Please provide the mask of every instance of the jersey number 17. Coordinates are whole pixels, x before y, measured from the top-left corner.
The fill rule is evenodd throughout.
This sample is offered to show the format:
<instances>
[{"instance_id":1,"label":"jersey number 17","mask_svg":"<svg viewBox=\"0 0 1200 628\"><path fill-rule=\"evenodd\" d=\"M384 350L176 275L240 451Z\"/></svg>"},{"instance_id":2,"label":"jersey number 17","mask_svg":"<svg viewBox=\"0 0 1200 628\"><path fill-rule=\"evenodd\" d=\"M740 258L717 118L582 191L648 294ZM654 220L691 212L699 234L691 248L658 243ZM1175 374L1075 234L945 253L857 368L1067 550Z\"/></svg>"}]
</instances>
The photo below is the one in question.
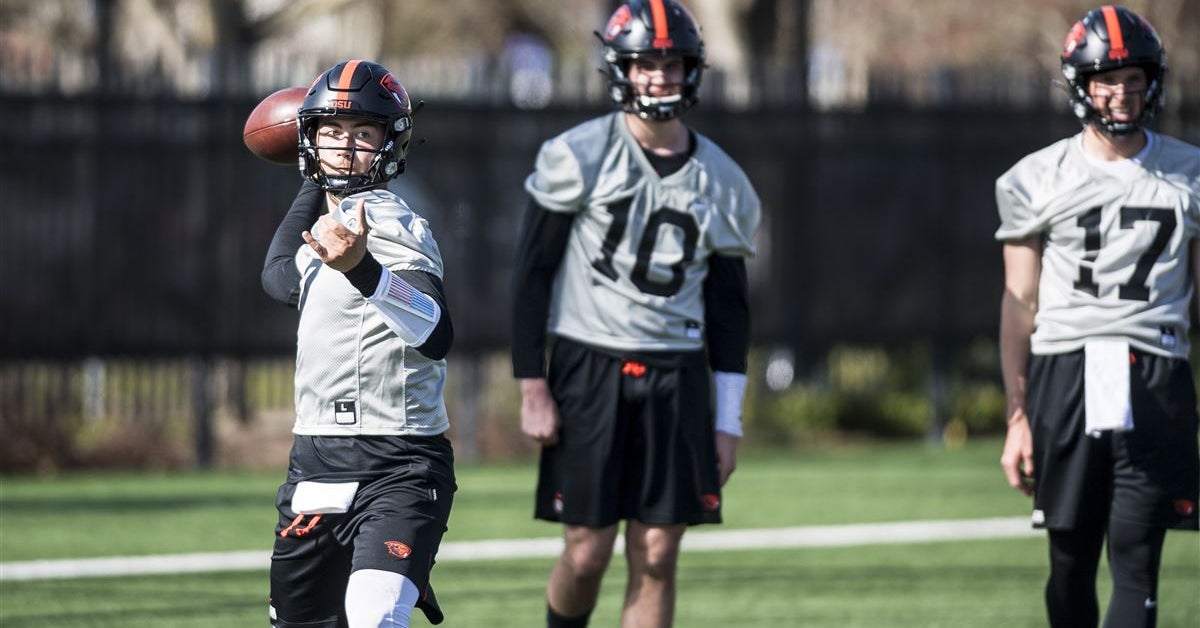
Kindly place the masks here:
<instances>
[{"instance_id":1,"label":"jersey number 17","mask_svg":"<svg viewBox=\"0 0 1200 628\"><path fill-rule=\"evenodd\" d=\"M1123 300L1149 301L1150 289L1147 279L1154 264L1169 243L1177 224L1176 216L1171 209L1145 207L1121 206L1120 211L1120 229L1132 229L1135 223L1141 221L1158 222L1159 226L1151 243L1138 258L1134 271L1128 282L1119 286L1118 297ZM1085 260L1092 263L1097 259L1101 245L1101 207L1094 207L1077 218L1077 225L1085 229ZM1076 289L1097 297L1100 285L1094 280L1092 267L1080 266L1079 279L1073 284Z\"/></svg>"}]
</instances>

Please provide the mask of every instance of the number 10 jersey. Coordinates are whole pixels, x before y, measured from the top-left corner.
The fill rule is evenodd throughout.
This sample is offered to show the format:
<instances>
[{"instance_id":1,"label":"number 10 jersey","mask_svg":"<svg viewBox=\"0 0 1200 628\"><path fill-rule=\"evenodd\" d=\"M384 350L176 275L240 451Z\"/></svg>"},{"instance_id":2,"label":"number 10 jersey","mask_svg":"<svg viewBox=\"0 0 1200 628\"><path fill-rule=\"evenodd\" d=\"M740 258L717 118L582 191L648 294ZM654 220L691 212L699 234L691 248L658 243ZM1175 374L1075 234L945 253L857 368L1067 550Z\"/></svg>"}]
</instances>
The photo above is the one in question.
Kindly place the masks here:
<instances>
[{"instance_id":1,"label":"number 10 jersey","mask_svg":"<svg viewBox=\"0 0 1200 628\"><path fill-rule=\"evenodd\" d=\"M1193 295L1190 246L1200 230L1200 148L1166 136L1149 134L1149 146L1141 157L1140 167L1121 177L1089 163L1078 134L1029 155L996 180L996 194L1001 223L995 238L1010 241L1041 233L1043 250L1035 330L1031 341L1034 354L1054 354L1080 350L1087 338L1106 337L1128 340L1132 347L1167 357L1188 357L1189 305Z\"/></svg>"},{"instance_id":2,"label":"number 10 jersey","mask_svg":"<svg viewBox=\"0 0 1200 628\"><path fill-rule=\"evenodd\" d=\"M548 332L617 351L690 351L704 347L704 284L710 254L744 258L754 254L754 235L760 220L761 204L746 175L735 162L710 140L693 132L696 144L692 156L679 170L660 178L629 130L623 113L614 113L584 123L542 144L534 170L524 184L534 201L547 210L574 214L571 232L552 292Z\"/></svg>"}]
</instances>

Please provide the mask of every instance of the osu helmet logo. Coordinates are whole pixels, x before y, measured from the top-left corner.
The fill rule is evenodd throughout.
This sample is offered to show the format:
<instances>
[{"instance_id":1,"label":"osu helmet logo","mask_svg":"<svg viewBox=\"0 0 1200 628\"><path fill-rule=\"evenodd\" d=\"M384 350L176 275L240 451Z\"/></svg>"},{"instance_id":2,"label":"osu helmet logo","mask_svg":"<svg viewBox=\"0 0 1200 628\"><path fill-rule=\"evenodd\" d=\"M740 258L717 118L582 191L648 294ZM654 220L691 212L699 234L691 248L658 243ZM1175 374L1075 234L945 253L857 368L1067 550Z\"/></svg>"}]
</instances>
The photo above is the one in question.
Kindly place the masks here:
<instances>
[{"instance_id":1,"label":"osu helmet logo","mask_svg":"<svg viewBox=\"0 0 1200 628\"><path fill-rule=\"evenodd\" d=\"M386 73L380 80L381 86L391 94L401 108L407 108L407 95L405 90L399 82L391 73Z\"/></svg>"},{"instance_id":2,"label":"osu helmet logo","mask_svg":"<svg viewBox=\"0 0 1200 628\"><path fill-rule=\"evenodd\" d=\"M1072 54L1078 46L1086 40L1086 29L1082 21L1078 21L1073 26L1069 32L1064 43L1063 56L1068 56Z\"/></svg>"},{"instance_id":3,"label":"osu helmet logo","mask_svg":"<svg viewBox=\"0 0 1200 628\"><path fill-rule=\"evenodd\" d=\"M411 548L405 543L398 541L385 541L385 545L388 553L395 558L403 560L408 558L412 552Z\"/></svg>"},{"instance_id":4,"label":"osu helmet logo","mask_svg":"<svg viewBox=\"0 0 1200 628\"><path fill-rule=\"evenodd\" d=\"M632 14L628 6L623 4L612 16L608 24L605 28L604 37L605 41L612 41L624 28L632 19Z\"/></svg>"}]
</instances>

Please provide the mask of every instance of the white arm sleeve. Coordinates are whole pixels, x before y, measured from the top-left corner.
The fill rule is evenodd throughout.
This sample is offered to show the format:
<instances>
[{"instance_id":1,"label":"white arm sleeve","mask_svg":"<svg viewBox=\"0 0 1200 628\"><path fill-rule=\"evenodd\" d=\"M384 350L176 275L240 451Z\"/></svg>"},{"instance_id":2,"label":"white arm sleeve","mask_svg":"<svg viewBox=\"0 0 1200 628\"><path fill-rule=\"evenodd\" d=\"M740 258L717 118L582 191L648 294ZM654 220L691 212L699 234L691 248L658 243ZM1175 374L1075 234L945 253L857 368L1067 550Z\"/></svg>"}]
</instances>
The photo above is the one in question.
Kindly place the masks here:
<instances>
[{"instance_id":1,"label":"white arm sleeve","mask_svg":"<svg viewBox=\"0 0 1200 628\"><path fill-rule=\"evenodd\" d=\"M440 319L441 311L436 301L413 286L384 267L376 292L367 300L380 312L389 328L400 338L411 346L421 346L430 335Z\"/></svg>"},{"instance_id":2,"label":"white arm sleeve","mask_svg":"<svg viewBox=\"0 0 1200 628\"><path fill-rule=\"evenodd\" d=\"M742 409L747 380L747 376L741 373L723 372L714 372L714 377L716 408L716 419L715 430L739 437L743 436L742 423Z\"/></svg>"}]
</instances>

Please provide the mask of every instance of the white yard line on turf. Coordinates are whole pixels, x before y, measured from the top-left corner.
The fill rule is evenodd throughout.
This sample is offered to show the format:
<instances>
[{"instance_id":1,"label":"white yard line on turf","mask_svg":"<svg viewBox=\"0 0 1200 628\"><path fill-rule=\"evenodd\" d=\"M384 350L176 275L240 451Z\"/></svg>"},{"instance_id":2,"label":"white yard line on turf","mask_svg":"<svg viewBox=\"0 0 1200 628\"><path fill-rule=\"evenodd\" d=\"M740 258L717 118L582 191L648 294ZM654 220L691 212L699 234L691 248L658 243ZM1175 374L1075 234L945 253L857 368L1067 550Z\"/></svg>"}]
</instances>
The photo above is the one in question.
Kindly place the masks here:
<instances>
[{"instance_id":1,"label":"white yard line on turf","mask_svg":"<svg viewBox=\"0 0 1200 628\"><path fill-rule=\"evenodd\" d=\"M850 546L880 544L918 543L1036 536L1043 533L1031 529L1028 517L919 521L764 529L744 529L689 532L683 539L684 551L705 551ZM258 550L129 557L22 561L0 563L0 581L33 580L251 570L268 569L271 552ZM557 556L562 546L561 538L539 538L449 542L443 543L436 558L440 561L468 561L549 557Z\"/></svg>"}]
</instances>

